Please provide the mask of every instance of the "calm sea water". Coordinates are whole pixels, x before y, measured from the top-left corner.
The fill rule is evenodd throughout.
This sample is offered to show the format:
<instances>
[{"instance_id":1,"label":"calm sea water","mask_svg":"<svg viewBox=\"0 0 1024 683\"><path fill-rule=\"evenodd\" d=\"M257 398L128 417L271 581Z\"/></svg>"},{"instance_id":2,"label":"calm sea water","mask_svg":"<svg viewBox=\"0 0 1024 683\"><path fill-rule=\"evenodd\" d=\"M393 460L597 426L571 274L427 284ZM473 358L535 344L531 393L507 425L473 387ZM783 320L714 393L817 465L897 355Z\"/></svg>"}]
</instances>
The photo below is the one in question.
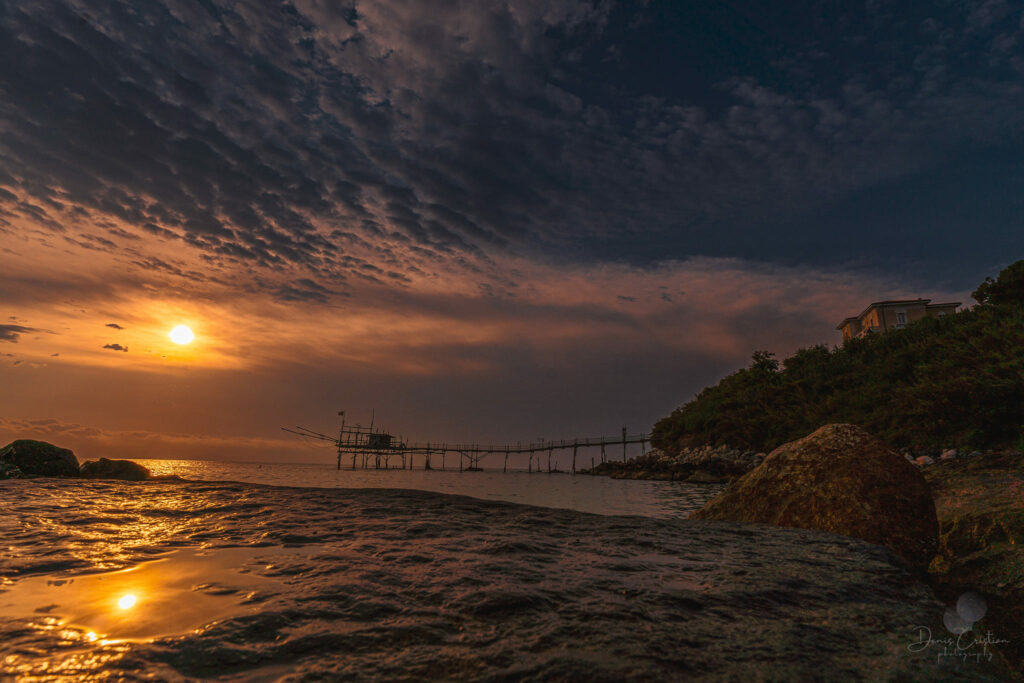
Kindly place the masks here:
<instances>
[{"instance_id":1,"label":"calm sea water","mask_svg":"<svg viewBox=\"0 0 1024 683\"><path fill-rule=\"evenodd\" d=\"M705 493L683 485L563 475L336 471L324 466L280 466L150 461L153 470L206 480L132 482L42 479L0 481L0 541L0 680L113 681L401 681L952 680L998 680L983 662L966 664L907 649L924 625L941 634L943 607L923 584L890 562L886 550L857 540L809 531L680 519Z\"/></svg>"},{"instance_id":2,"label":"calm sea water","mask_svg":"<svg viewBox=\"0 0 1024 683\"><path fill-rule=\"evenodd\" d=\"M607 477L582 475L491 471L475 472L407 470L337 469L334 465L314 464L280 464L169 460L138 460L156 475L174 474L188 479L208 481L233 481L284 486L330 488L387 488L429 491L608 515L639 515L658 518L684 517L722 489L721 485L654 481L614 480Z\"/></svg>"}]
</instances>

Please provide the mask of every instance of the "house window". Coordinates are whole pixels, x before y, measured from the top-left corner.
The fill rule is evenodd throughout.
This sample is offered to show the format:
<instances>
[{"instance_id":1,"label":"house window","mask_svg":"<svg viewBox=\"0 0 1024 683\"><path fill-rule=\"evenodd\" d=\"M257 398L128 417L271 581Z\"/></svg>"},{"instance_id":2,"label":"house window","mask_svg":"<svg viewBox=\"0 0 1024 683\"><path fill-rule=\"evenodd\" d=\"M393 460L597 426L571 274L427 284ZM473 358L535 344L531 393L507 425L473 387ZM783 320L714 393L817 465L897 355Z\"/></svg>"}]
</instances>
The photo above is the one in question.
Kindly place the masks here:
<instances>
[{"instance_id":1,"label":"house window","mask_svg":"<svg viewBox=\"0 0 1024 683\"><path fill-rule=\"evenodd\" d=\"M896 312L896 328L902 328L906 326L906 312Z\"/></svg>"}]
</instances>

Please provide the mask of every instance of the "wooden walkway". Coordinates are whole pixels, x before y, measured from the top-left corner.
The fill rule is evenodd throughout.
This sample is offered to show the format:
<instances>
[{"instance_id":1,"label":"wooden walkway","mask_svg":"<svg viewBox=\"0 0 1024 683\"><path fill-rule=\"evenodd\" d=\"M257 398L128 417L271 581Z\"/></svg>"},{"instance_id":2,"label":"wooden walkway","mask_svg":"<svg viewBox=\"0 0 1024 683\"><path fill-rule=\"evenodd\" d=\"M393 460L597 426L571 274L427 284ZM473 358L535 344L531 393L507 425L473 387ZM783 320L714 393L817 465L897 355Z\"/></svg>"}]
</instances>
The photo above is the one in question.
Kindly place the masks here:
<instances>
[{"instance_id":1,"label":"wooden walkway","mask_svg":"<svg viewBox=\"0 0 1024 683\"><path fill-rule=\"evenodd\" d=\"M485 456L504 455L503 472L507 472L509 456L519 454L529 454L528 472L541 472L541 458L547 454L547 472L558 472L557 465L552 470L552 456L557 451L572 451L572 473L576 474L576 465L581 449L593 451L600 448L600 462L608 461L608 449L622 447L622 461L627 459L627 445L640 443L642 456L650 439L648 434L629 435L624 427L621 436L551 440L540 440L535 442L497 445L436 442L416 443L405 443L387 433L357 426L345 428L344 422L339 437L334 437L301 427L281 429L287 432L308 438L331 443L337 448L337 468L342 470L342 465L351 455L351 469L402 469L414 469L415 455L420 455L423 470L435 469L432 460L441 457L440 469L445 470L447 454L459 455L459 471L481 471L480 462ZM592 455L591 468L597 463Z\"/></svg>"}]
</instances>

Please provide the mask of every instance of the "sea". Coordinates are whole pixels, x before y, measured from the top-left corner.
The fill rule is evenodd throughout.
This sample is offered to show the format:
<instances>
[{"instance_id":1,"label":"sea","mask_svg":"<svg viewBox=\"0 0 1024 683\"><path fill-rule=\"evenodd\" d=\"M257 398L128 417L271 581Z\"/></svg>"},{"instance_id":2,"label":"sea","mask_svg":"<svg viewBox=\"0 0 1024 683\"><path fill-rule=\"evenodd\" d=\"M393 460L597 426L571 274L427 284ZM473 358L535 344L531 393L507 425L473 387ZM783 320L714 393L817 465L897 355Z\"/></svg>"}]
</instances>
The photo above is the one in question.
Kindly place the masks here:
<instances>
[{"instance_id":1,"label":"sea","mask_svg":"<svg viewBox=\"0 0 1024 683\"><path fill-rule=\"evenodd\" d=\"M232 481L295 487L408 489L458 495L606 515L637 515L656 518L680 518L701 507L709 498L722 490L724 485L640 480L614 480L607 477L518 470L485 469L479 472L458 471L457 457L452 457L446 470L350 468L327 464L248 463L177 460L138 460L155 475L177 475L189 479L209 481Z\"/></svg>"},{"instance_id":2,"label":"sea","mask_svg":"<svg viewBox=\"0 0 1024 683\"><path fill-rule=\"evenodd\" d=\"M328 465L299 465L141 460L155 474L182 477L141 482L47 479L0 481L0 680L111 681L435 681L918 680L1000 680L986 662L943 661L922 638L922 627L941 633L943 607L919 580L897 565L883 548L853 539L810 531L685 519L721 487L670 482L628 481L560 473L338 470Z\"/></svg>"}]
</instances>

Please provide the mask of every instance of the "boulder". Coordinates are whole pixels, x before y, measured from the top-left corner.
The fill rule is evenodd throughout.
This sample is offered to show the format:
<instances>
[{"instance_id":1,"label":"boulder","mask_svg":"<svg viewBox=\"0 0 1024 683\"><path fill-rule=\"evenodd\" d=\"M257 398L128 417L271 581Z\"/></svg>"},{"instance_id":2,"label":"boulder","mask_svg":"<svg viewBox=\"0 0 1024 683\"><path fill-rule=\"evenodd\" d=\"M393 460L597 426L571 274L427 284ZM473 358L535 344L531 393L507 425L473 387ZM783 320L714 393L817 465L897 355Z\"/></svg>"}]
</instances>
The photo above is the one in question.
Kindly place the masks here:
<instances>
[{"instance_id":1,"label":"boulder","mask_svg":"<svg viewBox=\"0 0 1024 683\"><path fill-rule=\"evenodd\" d=\"M948 460L955 459L958 454L957 450L954 448L952 449L947 449L942 452L940 456L940 460Z\"/></svg>"},{"instance_id":2,"label":"boulder","mask_svg":"<svg viewBox=\"0 0 1024 683\"><path fill-rule=\"evenodd\" d=\"M112 479L138 481L149 479L151 474L148 469L132 461L126 460L113 460L101 457L98 461L88 461L81 466L81 477L91 479Z\"/></svg>"},{"instance_id":3,"label":"boulder","mask_svg":"<svg viewBox=\"0 0 1024 683\"><path fill-rule=\"evenodd\" d=\"M923 455L916 458L915 461L916 464L922 466L934 464L934 459L929 456Z\"/></svg>"},{"instance_id":4,"label":"boulder","mask_svg":"<svg viewBox=\"0 0 1024 683\"><path fill-rule=\"evenodd\" d=\"M722 493L691 516L696 519L737 521L819 530L858 538L887 547L912 568L923 571L934 555L937 547L938 526L935 508L927 483L917 469L884 443L861 428L851 424L830 424L799 440L785 444L771 452L760 466L735 481Z\"/></svg>"},{"instance_id":5,"label":"boulder","mask_svg":"<svg viewBox=\"0 0 1024 683\"><path fill-rule=\"evenodd\" d=\"M19 469L23 474L50 477L79 477L79 463L71 450L58 447L46 442L22 439L11 442L0 450L0 462L10 463Z\"/></svg>"}]
</instances>

